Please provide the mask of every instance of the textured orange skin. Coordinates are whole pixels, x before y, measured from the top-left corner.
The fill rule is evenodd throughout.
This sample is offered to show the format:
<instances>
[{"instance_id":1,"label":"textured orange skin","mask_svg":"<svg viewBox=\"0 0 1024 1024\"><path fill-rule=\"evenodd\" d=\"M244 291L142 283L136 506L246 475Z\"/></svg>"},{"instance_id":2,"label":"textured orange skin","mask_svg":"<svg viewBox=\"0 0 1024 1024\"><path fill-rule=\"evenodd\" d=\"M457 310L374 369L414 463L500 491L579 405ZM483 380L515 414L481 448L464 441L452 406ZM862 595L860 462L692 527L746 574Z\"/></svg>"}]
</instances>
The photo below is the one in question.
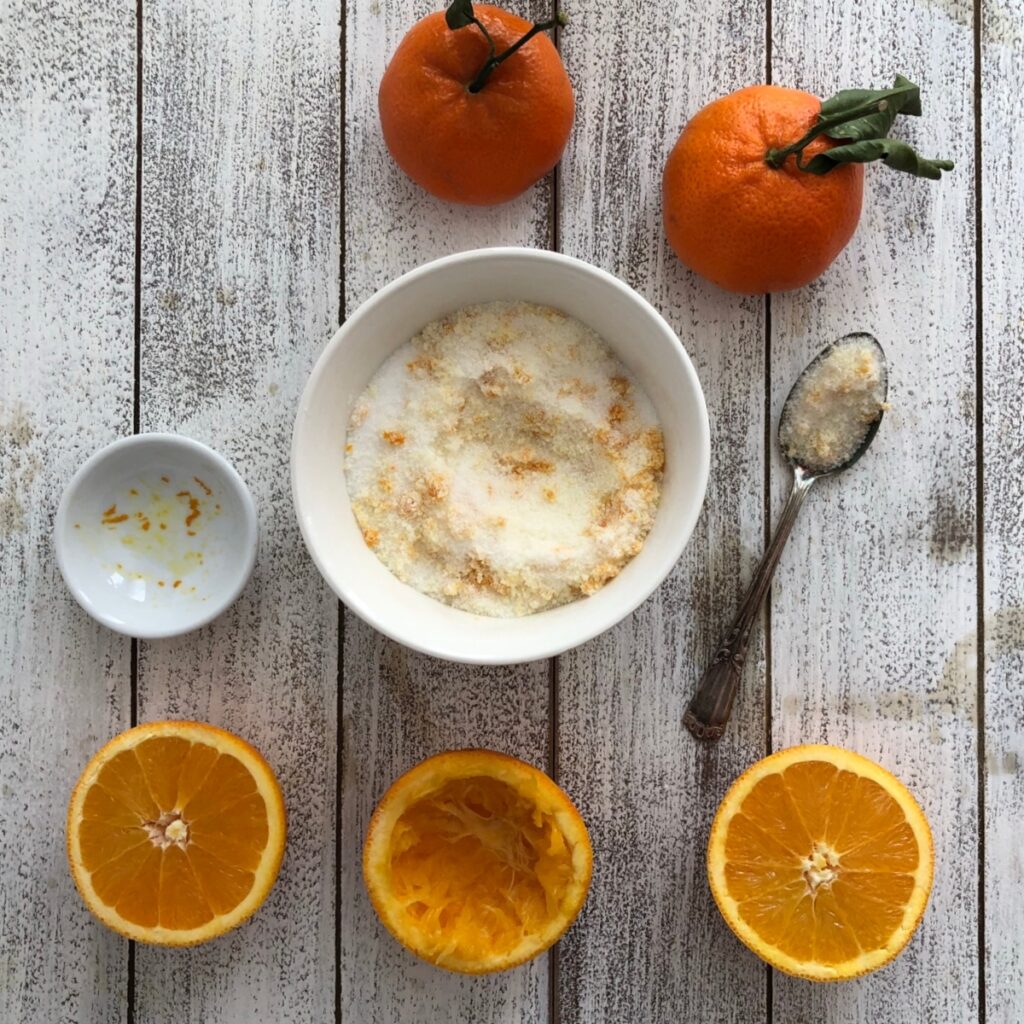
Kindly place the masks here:
<instances>
[{"instance_id":1,"label":"textured orange skin","mask_svg":"<svg viewBox=\"0 0 1024 1024\"><path fill-rule=\"evenodd\" d=\"M574 99L567 73L551 40L541 32L494 70L479 93L467 91L489 54L482 33L473 25L450 31L440 11L418 21L404 37L387 68L380 85L378 103L384 139L394 159L408 176L435 196L448 201L476 205L492 205L515 198L551 170L561 157L573 123ZM531 23L491 5L474 4L474 12L492 36L499 55L532 28Z\"/></svg>"},{"instance_id":2,"label":"textured orange skin","mask_svg":"<svg viewBox=\"0 0 1024 1024\"><path fill-rule=\"evenodd\" d=\"M803 136L816 120L822 102L808 92L768 85L746 87L711 103L691 118L667 160L663 181L664 228L671 246L687 267L727 290L744 293L775 292L801 287L821 275L851 238L859 221L863 188L863 165L846 163L820 177L799 170L792 155L779 170L764 162L768 149L785 147ZM836 144L820 137L805 149L804 160Z\"/></svg>"}]
</instances>

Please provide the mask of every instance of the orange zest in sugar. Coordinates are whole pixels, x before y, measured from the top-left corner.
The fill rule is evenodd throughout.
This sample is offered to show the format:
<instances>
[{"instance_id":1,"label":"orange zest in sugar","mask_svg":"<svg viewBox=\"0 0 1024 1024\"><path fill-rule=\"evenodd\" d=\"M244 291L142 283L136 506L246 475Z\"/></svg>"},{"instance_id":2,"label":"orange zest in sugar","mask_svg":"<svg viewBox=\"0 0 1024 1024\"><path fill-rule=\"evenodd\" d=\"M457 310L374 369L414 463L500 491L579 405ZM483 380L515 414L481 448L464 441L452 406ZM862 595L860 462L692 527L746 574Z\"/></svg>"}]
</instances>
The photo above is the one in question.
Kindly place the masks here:
<instances>
[{"instance_id":1,"label":"orange zest in sugar","mask_svg":"<svg viewBox=\"0 0 1024 1024\"><path fill-rule=\"evenodd\" d=\"M135 480L132 487L126 484L100 515L99 522L108 531L118 531L116 539L129 552L149 560L146 565L129 564L127 572L133 579L148 580L152 587L192 594L196 592L183 577L204 565L203 555L190 540L202 532L201 525L223 514L215 489L197 476L192 485L187 478L167 477ZM119 564L116 571L123 576L126 570Z\"/></svg>"},{"instance_id":2,"label":"orange zest in sugar","mask_svg":"<svg viewBox=\"0 0 1024 1024\"><path fill-rule=\"evenodd\" d=\"M199 499L194 496L189 490L178 491L176 497L187 498L189 511L185 521L186 528L191 527L195 520L201 516L200 504Z\"/></svg>"},{"instance_id":3,"label":"orange zest in sugar","mask_svg":"<svg viewBox=\"0 0 1024 1024\"><path fill-rule=\"evenodd\" d=\"M114 503L102 513L101 521L103 525L114 525L128 520L129 516L125 513L118 514L117 504Z\"/></svg>"},{"instance_id":4,"label":"orange zest in sugar","mask_svg":"<svg viewBox=\"0 0 1024 1024\"><path fill-rule=\"evenodd\" d=\"M147 532L151 530L154 514L163 515L165 510L159 507L163 499L160 494L155 492L151 494L152 510L137 509L132 512L120 512L117 501L113 503L101 513L101 524L105 526L115 526L133 519L138 522L140 531ZM194 477L195 482L202 490L203 494L197 497L192 490L184 489L177 492L175 496L184 500L187 505L184 521L184 525L188 536L196 536L194 525L203 514L203 500L213 495L213 490L200 478ZM128 490L128 496L139 497L141 491L133 487ZM162 517L158 523L160 530L167 530L167 524ZM221 508L218 502L215 506L215 514L220 514ZM161 480L166 483L171 482L169 477L161 476Z\"/></svg>"}]
</instances>

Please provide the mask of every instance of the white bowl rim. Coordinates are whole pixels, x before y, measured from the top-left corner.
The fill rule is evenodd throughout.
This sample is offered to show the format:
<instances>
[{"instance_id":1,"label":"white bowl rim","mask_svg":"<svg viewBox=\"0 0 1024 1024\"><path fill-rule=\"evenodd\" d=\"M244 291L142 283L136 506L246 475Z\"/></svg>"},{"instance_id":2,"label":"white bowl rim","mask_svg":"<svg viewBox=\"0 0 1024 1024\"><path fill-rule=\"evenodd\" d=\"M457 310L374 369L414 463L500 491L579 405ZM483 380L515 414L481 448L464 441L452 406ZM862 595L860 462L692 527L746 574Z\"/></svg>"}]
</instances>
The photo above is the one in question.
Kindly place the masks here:
<instances>
[{"instance_id":1,"label":"white bowl rim","mask_svg":"<svg viewBox=\"0 0 1024 1024\"><path fill-rule=\"evenodd\" d=\"M183 435L167 432L143 432L119 438L96 451L81 464L64 488L54 521L53 538L57 564L65 583L79 605L93 618L114 632L137 639L163 639L187 634L207 625L230 607L237 600L252 574L258 549L258 516L254 500L243 478L226 458L208 445ZM148 627L126 630L118 620L114 620L88 599L84 590L74 582L67 561L67 553L63 541L71 503L81 485L95 470L112 456L127 448L142 446L159 441L190 452L203 454L214 462L234 489L242 508L241 524L245 531L245 558L237 580L218 602L203 608L201 614L175 627Z\"/></svg>"},{"instance_id":2,"label":"white bowl rim","mask_svg":"<svg viewBox=\"0 0 1024 1024\"><path fill-rule=\"evenodd\" d=\"M345 606L376 630L407 648L442 660L471 665L512 665L556 657L602 634L632 614L661 585L678 562L703 509L710 472L710 428L705 396L695 366L678 336L659 310L634 288L606 270L578 258L554 251L524 246L497 246L467 250L430 260L400 275L366 298L338 328L318 356L300 398L294 423L290 456L290 471L293 501L304 544L320 574ZM585 627L572 632L567 641L529 649L512 660L499 655L473 654L433 646L403 632L368 610L355 589L331 577L311 541L303 511L299 485L297 452L301 424L311 404L311 397L332 356L371 309L387 301L390 296L413 281L442 267L468 262L510 258L552 263L575 268L596 278L646 308L658 324L692 386L697 402L699 434L695 439L699 452L699 477L690 511L678 524L677 539L658 572L652 573L644 586L635 588L633 597L604 616L591 618ZM390 572L381 562L381 571ZM470 619L477 617L461 611Z\"/></svg>"}]
</instances>

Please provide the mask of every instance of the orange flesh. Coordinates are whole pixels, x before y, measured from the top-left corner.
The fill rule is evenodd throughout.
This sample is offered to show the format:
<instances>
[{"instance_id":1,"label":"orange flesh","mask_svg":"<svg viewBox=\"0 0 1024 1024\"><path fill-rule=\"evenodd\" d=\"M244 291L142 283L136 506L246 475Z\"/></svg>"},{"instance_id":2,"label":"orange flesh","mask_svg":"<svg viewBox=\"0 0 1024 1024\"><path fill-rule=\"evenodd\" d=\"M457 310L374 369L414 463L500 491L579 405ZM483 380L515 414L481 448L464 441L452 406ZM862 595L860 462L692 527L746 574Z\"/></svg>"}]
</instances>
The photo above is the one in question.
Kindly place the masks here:
<instances>
[{"instance_id":1,"label":"orange flesh","mask_svg":"<svg viewBox=\"0 0 1024 1024\"><path fill-rule=\"evenodd\" d=\"M78 826L82 862L100 899L128 921L141 926L182 930L198 927L235 908L251 890L262 853L268 841L267 809L250 773L238 759L206 745L174 737L146 739L133 748L120 752L104 765L85 797L82 819Z\"/></svg>"},{"instance_id":2,"label":"orange flesh","mask_svg":"<svg viewBox=\"0 0 1024 1024\"><path fill-rule=\"evenodd\" d=\"M729 893L738 903L739 914L762 939L795 958L827 965L842 963L862 953L882 947L899 926L914 887L920 853L914 833L898 803L875 782L821 761L806 761L764 778L750 792L728 826L725 872Z\"/></svg>"},{"instance_id":3,"label":"orange flesh","mask_svg":"<svg viewBox=\"0 0 1024 1024\"><path fill-rule=\"evenodd\" d=\"M573 876L571 852L552 817L503 781L483 776L453 780L408 807L397 821L391 836L392 896L404 907L407 926L428 956L455 955L471 958L483 950L490 955L506 953L549 923L558 913Z\"/></svg>"}]
</instances>

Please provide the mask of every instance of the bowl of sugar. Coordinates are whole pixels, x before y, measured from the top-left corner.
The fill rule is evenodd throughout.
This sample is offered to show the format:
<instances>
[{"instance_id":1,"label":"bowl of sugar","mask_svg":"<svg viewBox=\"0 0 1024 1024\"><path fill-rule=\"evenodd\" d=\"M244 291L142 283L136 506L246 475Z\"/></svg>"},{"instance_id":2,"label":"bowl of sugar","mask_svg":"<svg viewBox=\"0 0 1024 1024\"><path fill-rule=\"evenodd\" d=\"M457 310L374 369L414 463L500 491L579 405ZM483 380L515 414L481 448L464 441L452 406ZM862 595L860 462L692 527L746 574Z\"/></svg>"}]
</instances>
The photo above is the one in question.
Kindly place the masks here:
<instances>
[{"instance_id":1,"label":"bowl of sugar","mask_svg":"<svg viewBox=\"0 0 1024 1024\"><path fill-rule=\"evenodd\" d=\"M389 637L426 654L464 663L511 664L557 655L596 636L628 616L669 574L691 534L704 500L710 460L708 415L697 373L676 334L651 304L621 280L585 262L544 250L498 248L465 252L430 262L400 277L366 301L335 334L319 357L300 400L293 434L291 468L294 504L305 543L321 573L349 609Z\"/></svg>"}]
</instances>

